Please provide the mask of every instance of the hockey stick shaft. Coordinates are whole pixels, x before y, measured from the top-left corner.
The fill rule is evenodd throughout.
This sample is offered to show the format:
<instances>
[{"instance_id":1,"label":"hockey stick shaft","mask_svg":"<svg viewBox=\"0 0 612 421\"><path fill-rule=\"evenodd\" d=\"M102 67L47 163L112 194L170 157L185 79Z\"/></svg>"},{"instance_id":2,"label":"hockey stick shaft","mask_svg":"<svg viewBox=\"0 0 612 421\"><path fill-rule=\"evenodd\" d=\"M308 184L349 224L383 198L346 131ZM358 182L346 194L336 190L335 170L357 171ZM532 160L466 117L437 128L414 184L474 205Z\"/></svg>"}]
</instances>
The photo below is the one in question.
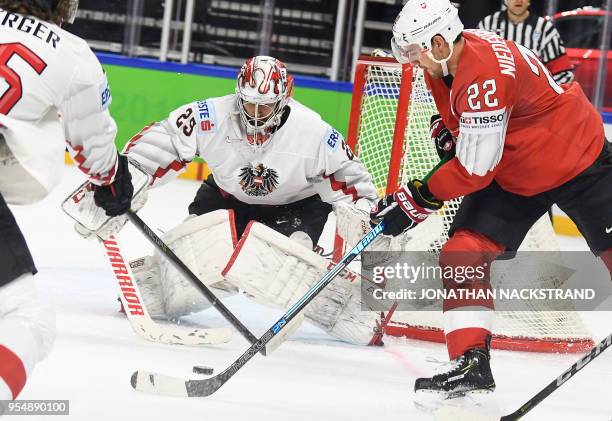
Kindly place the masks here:
<instances>
[{"instance_id":1,"label":"hockey stick shaft","mask_svg":"<svg viewBox=\"0 0 612 421\"><path fill-rule=\"evenodd\" d=\"M195 286L232 326L251 344L257 343L257 339L243 323L228 309L208 287L199 280L199 279L169 247L164 242L160 237L156 235L146 223L133 211L130 210L126 213L129 219L154 245L157 249L169 259L179 271L184 276ZM257 351L266 356L265 347Z\"/></svg>"},{"instance_id":2,"label":"hockey stick shaft","mask_svg":"<svg viewBox=\"0 0 612 421\"><path fill-rule=\"evenodd\" d=\"M520 408L511 414L501 417L500 421L515 421L521 418L556 390L598 356L606 349L612 345L612 334L611 334L598 344L586 355L574 364L527 402Z\"/></svg>"}]
</instances>

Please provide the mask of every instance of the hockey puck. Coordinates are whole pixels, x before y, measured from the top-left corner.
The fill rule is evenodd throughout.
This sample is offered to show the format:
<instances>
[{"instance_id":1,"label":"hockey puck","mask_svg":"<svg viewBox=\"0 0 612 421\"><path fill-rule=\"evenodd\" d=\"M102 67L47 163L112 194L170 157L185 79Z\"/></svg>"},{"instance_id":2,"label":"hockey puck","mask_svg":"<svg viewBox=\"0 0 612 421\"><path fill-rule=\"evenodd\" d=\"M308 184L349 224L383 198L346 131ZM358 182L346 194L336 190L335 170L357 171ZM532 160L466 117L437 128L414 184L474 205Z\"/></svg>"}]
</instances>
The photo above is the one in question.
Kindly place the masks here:
<instances>
[{"instance_id":1,"label":"hockey puck","mask_svg":"<svg viewBox=\"0 0 612 421\"><path fill-rule=\"evenodd\" d=\"M214 371L214 369L210 367L204 366L194 366L193 368L193 372L197 374L212 375Z\"/></svg>"}]
</instances>

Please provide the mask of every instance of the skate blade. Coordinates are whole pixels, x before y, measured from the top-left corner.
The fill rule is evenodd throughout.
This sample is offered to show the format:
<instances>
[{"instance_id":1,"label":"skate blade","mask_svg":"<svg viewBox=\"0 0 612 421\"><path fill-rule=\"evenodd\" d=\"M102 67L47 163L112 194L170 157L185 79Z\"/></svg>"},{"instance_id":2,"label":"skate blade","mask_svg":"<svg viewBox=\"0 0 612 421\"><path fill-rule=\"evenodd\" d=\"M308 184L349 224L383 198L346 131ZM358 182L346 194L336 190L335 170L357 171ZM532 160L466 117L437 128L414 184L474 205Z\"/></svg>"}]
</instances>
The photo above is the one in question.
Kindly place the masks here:
<instances>
[{"instance_id":1,"label":"skate blade","mask_svg":"<svg viewBox=\"0 0 612 421\"><path fill-rule=\"evenodd\" d=\"M497 407L497 404L491 405L490 401L495 399L491 390L477 390L475 391L449 392L427 391L421 391L415 392L414 404L416 408L423 412L431 414L445 406L452 404L453 406L474 408L475 407L486 408L487 412L491 406Z\"/></svg>"},{"instance_id":2,"label":"skate blade","mask_svg":"<svg viewBox=\"0 0 612 421\"><path fill-rule=\"evenodd\" d=\"M461 398L455 399L447 399L443 402L443 406L434 412L434 417L436 421L499 421L503 414L500 406L494 394L490 392L471 393Z\"/></svg>"}]
</instances>

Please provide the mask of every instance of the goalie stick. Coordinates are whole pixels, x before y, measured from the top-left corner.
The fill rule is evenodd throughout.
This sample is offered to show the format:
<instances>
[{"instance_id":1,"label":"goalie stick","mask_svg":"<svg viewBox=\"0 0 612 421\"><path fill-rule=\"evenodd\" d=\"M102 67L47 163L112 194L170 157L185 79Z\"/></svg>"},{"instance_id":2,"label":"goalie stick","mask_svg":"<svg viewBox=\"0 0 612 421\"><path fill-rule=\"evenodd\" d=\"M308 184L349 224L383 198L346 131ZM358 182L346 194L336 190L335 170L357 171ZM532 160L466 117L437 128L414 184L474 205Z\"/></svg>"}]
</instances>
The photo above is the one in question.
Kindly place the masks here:
<instances>
[{"instance_id":1,"label":"goalie stick","mask_svg":"<svg viewBox=\"0 0 612 421\"><path fill-rule=\"evenodd\" d=\"M610 334L583 357L575 363L517 410L510 414L501 417L497 416L476 414L464 409L448 406L442 408L436 412L435 417L436 421L515 421L520 419L526 414L550 395L589 363L602 353L606 349L612 345L612 334Z\"/></svg>"},{"instance_id":2,"label":"goalie stick","mask_svg":"<svg viewBox=\"0 0 612 421\"><path fill-rule=\"evenodd\" d=\"M308 290L304 296L299 300L273 325L269 328L259 340L251 345L243 354L221 373L208 379L195 380L176 377L140 370L133 373L131 377L131 385L136 390L149 393L169 396L188 397L202 397L209 396L218 390L258 352L288 325L291 320L302 310L340 273L366 248L381 234L385 227L385 221L383 220L373 227L349 252L345 254L333 268ZM448 159L443 159L431 170L423 180L427 181Z\"/></svg>"},{"instance_id":3,"label":"goalie stick","mask_svg":"<svg viewBox=\"0 0 612 421\"><path fill-rule=\"evenodd\" d=\"M232 331L227 328L192 328L168 324L157 323L149 315L129 264L125 260L122 255L118 241L112 235L109 239L99 242L112 270L120 292L119 297L131 326L135 333L147 340L169 344L173 344L195 346L225 343L231 341Z\"/></svg>"},{"instance_id":4,"label":"goalie stick","mask_svg":"<svg viewBox=\"0 0 612 421\"><path fill-rule=\"evenodd\" d=\"M144 221L134 211L130 210L127 213L128 218L154 245L158 250L168 258L182 275L191 282L193 286L200 290L214 308L215 307L221 314L249 343L253 344L257 343L257 339L249 330L218 298L184 263L164 242L160 237L156 235ZM257 350L263 355L267 356L267 349L264 347Z\"/></svg>"}]
</instances>

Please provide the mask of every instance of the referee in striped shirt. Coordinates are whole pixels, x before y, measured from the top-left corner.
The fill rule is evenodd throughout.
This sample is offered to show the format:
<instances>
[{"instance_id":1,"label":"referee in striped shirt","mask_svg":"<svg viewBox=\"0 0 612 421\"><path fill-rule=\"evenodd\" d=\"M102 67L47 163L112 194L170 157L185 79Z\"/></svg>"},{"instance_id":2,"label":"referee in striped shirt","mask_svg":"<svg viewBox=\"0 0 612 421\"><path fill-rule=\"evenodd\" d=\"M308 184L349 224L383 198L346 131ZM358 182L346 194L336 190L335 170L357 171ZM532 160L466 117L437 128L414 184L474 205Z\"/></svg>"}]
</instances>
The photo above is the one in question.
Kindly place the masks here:
<instances>
[{"instance_id":1,"label":"referee in striped shirt","mask_svg":"<svg viewBox=\"0 0 612 421\"><path fill-rule=\"evenodd\" d=\"M534 51L546 66L557 83L567 83L573 80L572 66L566 54L564 46L560 36L552 22L534 14L529 11L530 0L506 0L507 10L500 10L486 17L479 22L478 27L497 34L505 39L513 41Z\"/></svg>"}]
</instances>

